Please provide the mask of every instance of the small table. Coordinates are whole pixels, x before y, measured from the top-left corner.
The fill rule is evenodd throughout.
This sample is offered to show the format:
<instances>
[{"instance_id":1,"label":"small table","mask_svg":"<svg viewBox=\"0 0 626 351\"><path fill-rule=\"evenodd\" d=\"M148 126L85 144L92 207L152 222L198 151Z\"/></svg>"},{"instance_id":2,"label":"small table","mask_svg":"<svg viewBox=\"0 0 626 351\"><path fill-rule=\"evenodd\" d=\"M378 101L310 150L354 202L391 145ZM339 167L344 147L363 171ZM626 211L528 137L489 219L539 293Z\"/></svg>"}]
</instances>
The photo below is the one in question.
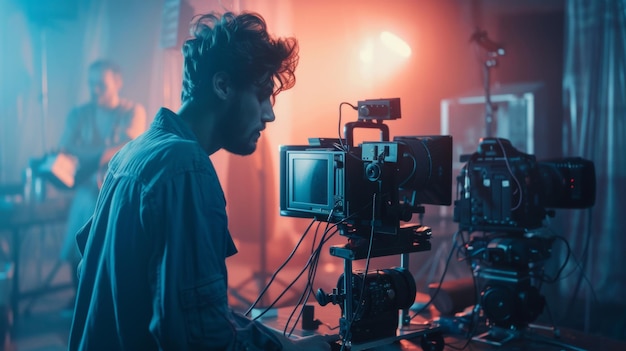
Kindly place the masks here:
<instances>
[{"instance_id":1,"label":"small table","mask_svg":"<svg viewBox=\"0 0 626 351\"><path fill-rule=\"evenodd\" d=\"M67 219L68 211L71 199L67 197L60 196L40 201L31 201L27 202L17 201L4 201L0 202L0 231L8 231L11 235L10 253L13 264L13 270L11 286L11 306L15 319L19 314L19 301L24 295L20 290L20 269L21 251L23 231L33 227L63 222Z\"/></svg>"}]
</instances>

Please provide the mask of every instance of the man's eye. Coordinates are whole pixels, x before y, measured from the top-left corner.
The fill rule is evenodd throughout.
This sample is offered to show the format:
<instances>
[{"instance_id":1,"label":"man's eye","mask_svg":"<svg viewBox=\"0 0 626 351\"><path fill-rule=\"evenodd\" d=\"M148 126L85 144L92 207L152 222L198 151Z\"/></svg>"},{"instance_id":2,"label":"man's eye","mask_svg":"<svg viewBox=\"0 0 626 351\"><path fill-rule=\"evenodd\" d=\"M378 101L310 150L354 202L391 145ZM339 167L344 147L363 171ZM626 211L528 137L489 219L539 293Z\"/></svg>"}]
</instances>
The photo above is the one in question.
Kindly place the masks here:
<instances>
[{"instance_id":1,"label":"man's eye","mask_svg":"<svg viewBox=\"0 0 626 351\"><path fill-rule=\"evenodd\" d=\"M272 91L262 91L257 94L257 97L260 102L265 102L263 101L268 100L270 99L272 95Z\"/></svg>"}]
</instances>

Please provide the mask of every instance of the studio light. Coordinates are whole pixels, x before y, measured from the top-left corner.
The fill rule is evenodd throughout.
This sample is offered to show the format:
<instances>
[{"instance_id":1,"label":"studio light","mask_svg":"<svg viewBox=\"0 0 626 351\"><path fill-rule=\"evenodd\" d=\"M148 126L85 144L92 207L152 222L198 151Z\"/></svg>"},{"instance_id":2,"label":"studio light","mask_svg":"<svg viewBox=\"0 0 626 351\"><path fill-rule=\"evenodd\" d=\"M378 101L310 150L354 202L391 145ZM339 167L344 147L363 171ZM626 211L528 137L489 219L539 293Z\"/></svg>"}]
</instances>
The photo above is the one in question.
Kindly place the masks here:
<instances>
[{"instance_id":1,"label":"studio light","mask_svg":"<svg viewBox=\"0 0 626 351\"><path fill-rule=\"evenodd\" d=\"M383 31L380 35L380 39L383 44L389 49L401 57L406 58L410 57L412 52L411 47L403 39L392 33L387 31Z\"/></svg>"}]
</instances>

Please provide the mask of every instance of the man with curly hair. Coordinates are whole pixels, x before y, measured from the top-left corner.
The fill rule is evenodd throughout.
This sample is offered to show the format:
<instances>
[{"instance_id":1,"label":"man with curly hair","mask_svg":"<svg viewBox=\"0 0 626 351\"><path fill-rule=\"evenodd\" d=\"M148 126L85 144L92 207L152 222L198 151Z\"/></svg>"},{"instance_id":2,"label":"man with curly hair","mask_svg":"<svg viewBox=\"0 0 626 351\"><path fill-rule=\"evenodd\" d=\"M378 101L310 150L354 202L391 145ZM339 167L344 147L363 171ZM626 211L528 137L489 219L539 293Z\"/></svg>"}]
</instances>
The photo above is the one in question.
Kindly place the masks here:
<instances>
[{"instance_id":1,"label":"man with curly hair","mask_svg":"<svg viewBox=\"0 0 626 351\"><path fill-rule=\"evenodd\" d=\"M118 152L111 161L100 192L94 215L77 235L78 246L83 254L78 291L68 350L177 350L330 350L327 340L321 336L292 340L230 310L227 299L227 274L225 259L237 252L228 229L223 191L209 156L222 148L239 156L254 153L259 138L267 123L274 121L273 102L277 94L295 85L294 73L298 60L298 46L295 38L273 38L268 34L265 21L257 13L211 14L196 17L192 27L193 38L186 41L183 47L184 67L182 105L177 113L164 108L159 111L149 129Z\"/></svg>"}]
</instances>

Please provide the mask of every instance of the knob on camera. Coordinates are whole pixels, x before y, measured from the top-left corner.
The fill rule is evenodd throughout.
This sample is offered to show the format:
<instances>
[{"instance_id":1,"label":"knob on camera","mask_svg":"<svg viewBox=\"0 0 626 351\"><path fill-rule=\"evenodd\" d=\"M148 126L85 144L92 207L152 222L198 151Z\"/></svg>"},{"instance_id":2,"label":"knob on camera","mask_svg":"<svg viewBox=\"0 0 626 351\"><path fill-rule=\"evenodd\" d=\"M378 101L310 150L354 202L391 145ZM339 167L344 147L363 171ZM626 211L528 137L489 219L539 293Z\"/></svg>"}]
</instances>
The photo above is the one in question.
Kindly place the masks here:
<instances>
[{"instance_id":1,"label":"knob on camera","mask_svg":"<svg viewBox=\"0 0 626 351\"><path fill-rule=\"evenodd\" d=\"M382 172L381 167L380 169L380 164L376 163L371 163L366 166L365 170L365 174L368 180L373 182L376 181L380 180Z\"/></svg>"},{"instance_id":2,"label":"knob on camera","mask_svg":"<svg viewBox=\"0 0 626 351\"><path fill-rule=\"evenodd\" d=\"M333 292L329 294L325 292L322 288L319 288L315 294L315 298L319 304L320 306L324 306L328 304L328 303L337 304L341 302L340 299L337 288L333 288Z\"/></svg>"}]
</instances>

